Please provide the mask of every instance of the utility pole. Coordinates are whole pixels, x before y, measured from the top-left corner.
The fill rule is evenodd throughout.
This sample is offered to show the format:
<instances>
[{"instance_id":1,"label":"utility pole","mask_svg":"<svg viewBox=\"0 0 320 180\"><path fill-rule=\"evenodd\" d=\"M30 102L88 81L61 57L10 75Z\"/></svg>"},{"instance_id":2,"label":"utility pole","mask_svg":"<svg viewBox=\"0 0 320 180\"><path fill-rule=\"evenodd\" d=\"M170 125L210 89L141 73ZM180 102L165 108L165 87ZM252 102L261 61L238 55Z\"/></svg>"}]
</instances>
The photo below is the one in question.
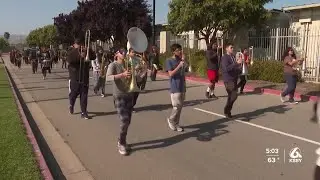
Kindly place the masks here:
<instances>
[{"instance_id":1,"label":"utility pole","mask_svg":"<svg viewBox=\"0 0 320 180\"><path fill-rule=\"evenodd\" d=\"M155 45L156 44L156 40L155 36L156 34L155 19L155 0L153 0L153 17L152 32L152 45Z\"/></svg>"}]
</instances>

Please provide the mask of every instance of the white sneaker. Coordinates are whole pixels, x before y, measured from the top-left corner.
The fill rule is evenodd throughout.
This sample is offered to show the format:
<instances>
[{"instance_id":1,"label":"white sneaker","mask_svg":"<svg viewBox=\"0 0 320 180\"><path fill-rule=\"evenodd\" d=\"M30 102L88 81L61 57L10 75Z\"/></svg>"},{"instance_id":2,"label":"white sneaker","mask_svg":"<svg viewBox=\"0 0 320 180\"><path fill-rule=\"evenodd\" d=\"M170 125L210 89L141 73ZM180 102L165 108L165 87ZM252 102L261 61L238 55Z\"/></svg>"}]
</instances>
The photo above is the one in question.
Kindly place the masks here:
<instances>
[{"instance_id":1,"label":"white sneaker","mask_svg":"<svg viewBox=\"0 0 320 180\"><path fill-rule=\"evenodd\" d=\"M171 130L176 131L177 130L175 126L175 125L170 122L169 118L167 118L168 125Z\"/></svg>"},{"instance_id":2,"label":"white sneaker","mask_svg":"<svg viewBox=\"0 0 320 180\"><path fill-rule=\"evenodd\" d=\"M300 102L293 100L295 101L288 102L291 104L298 104Z\"/></svg>"},{"instance_id":3,"label":"white sneaker","mask_svg":"<svg viewBox=\"0 0 320 180\"><path fill-rule=\"evenodd\" d=\"M104 96L105 98L105 94L101 94L102 99Z\"/></svg>"},{"instance_id":4,"label":"white sneaker","mask_svg":"<svg viewBox=\"0 0 320 180\"><path fill-rule=\"evenodd\" d=\"M123 145L118 142L118 146L117 144L118 148L118 150L121 155L128 155L128 153L126 145Z\"/></svg>"},{"instance_id":5,"label":"white sneaker","mask_svg":"<svg viewBox=\"0 0 320 180\"><path fill-rule=\"evenodd\" d=\"M183 128L178 125L176 127L176 131L181 132L185 131L184 130L184 128Z\"/></svg>"}]
</instances>

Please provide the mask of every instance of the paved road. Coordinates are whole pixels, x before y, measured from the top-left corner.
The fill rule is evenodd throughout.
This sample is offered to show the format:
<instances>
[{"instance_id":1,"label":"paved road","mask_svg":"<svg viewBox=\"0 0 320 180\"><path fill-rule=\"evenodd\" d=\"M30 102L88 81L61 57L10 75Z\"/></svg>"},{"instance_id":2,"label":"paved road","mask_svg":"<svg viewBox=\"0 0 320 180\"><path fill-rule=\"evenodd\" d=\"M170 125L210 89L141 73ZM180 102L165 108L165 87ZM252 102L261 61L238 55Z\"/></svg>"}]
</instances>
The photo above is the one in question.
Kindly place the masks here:
<instances>
[{"instance_id":1,"label":"paved road","mask_svg":"<svg viewBox=\"0 0 320 180\"><path fill-rule=\"evenodd\" d=\"M238 98L233 110L236 120L227 120L221 116L226 99L226 93L223 87L218 87L215 94L219 96L219 100L208 100L204 98L205 85L198 83L188 83L187 96L181 119L182 124L185 128L185 132L181 133L173 132L168 129L166 120L171 108L168 90L168 81L164 79L147 83L147 92L140 96L128 135L128 141L133 147L133 152L129 157L124 157L118 154L116 146L119 129L119 121L113 107L110 83L106 88L109 96L102 98L93 94L91 85L88 110L93 119L89 120L81 120L79 113L79 102L76 103L75 115L68 115L68 86L66 70L58 68L54 69L52 74L49 74L47 80L42 80L41 74L31 74L31 66L24 66L19 70L15 68L10 71L16 74L24 86L24 89L18 84L21 92L29 92L36 101L44 113L77 155L85 166L97 180L127 180L132 179L151 180L210 180L214 179L229 180L255 180L262 179L307 180L311 179L316 158L315 151L319 145L319 127L309 122L312 103L307 102L296 105L287 105L281 104L278 96L249 93ZM302 158L302 163L289 163L289 151L295 147L300 147ZM274 163L267 163L266 148L276 148L279 152L279 160Z\"/></svg>"}]
</instances>

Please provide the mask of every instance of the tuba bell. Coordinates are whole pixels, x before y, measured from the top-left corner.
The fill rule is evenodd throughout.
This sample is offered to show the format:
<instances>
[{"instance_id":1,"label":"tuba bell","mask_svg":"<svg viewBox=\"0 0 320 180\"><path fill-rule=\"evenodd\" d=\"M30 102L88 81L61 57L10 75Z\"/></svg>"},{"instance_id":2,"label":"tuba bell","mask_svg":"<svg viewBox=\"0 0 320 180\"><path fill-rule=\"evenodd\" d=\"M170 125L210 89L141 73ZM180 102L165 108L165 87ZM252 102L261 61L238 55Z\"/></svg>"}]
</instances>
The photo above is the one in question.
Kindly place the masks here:
<instances>
[{"instance_id":1,"label":"tuba bell","mask_svg":"<svg viewBox=\"0 0 320 180\"><path fill-rule=\"evenodd\" d=\"M131 76L127 82L128 84L128 92L139 92L140 90L138 86L137 85L137 76L139 76L139 71L142 67L141 66L143 63L142 55L139 54L141 54L146 50L148 45L148 41L146 36L145 34L140 28L136 27L131 27L133 28L130 28L127 34L127 38L128 40L127 44L128 54L131 47L135 52L136 53L134 57L127 57L125 61L125 64L126 70L131 71Z\"/></svg>"}]
</instances>

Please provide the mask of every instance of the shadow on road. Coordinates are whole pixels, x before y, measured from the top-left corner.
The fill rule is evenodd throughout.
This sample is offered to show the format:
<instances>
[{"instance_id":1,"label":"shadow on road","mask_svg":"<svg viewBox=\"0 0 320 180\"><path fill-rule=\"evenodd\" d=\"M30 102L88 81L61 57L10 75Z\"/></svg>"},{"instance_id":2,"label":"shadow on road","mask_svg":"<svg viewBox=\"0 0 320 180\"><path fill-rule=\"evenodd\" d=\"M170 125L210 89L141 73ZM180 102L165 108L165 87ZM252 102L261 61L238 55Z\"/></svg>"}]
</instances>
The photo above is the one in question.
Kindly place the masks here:
<instances>
[{"instance_id":1,"label":"shadow on road","mask_svg":"<svg viewBox=\"0 0 320 180\"><path fill-rule=\"evenodd\" d=\"M173 108L172 107L172 104L154 104L156 105L152 105L140 107L135 108L136 111L163 111L169 109ZM214 100L210 99L198 99L196 100L185 101L183 106L185 107L198 105L201 104L206 103Z\"/></svg>"},{"instance_id":2,"label":"shadow on road","mask_svg":"<svg viewBox=\"0 0 320 180\"><path fill-rule=\"evenodd\" d=\"M248 121L252 119L264 116L264 113L268 112L283 113L291 109L284 105L280 105L276 106L273 106L249 112L236 115L231 119L223 118L214 121L187 126L183 127L188 131L188 129L196 129L196 130L189 132L182 133L178 135L172 137L161 139L146 141L144 142L134 143L130 145L132 148L132 152L143 150L163 148L171 146L190 138L194 137L199 141L205 142L206 141L211 141L215 137L223 135L230 132L225 129L228 126L224 123L234 120L233 119L245 120Z\"/></svg>"}]
</instances>

